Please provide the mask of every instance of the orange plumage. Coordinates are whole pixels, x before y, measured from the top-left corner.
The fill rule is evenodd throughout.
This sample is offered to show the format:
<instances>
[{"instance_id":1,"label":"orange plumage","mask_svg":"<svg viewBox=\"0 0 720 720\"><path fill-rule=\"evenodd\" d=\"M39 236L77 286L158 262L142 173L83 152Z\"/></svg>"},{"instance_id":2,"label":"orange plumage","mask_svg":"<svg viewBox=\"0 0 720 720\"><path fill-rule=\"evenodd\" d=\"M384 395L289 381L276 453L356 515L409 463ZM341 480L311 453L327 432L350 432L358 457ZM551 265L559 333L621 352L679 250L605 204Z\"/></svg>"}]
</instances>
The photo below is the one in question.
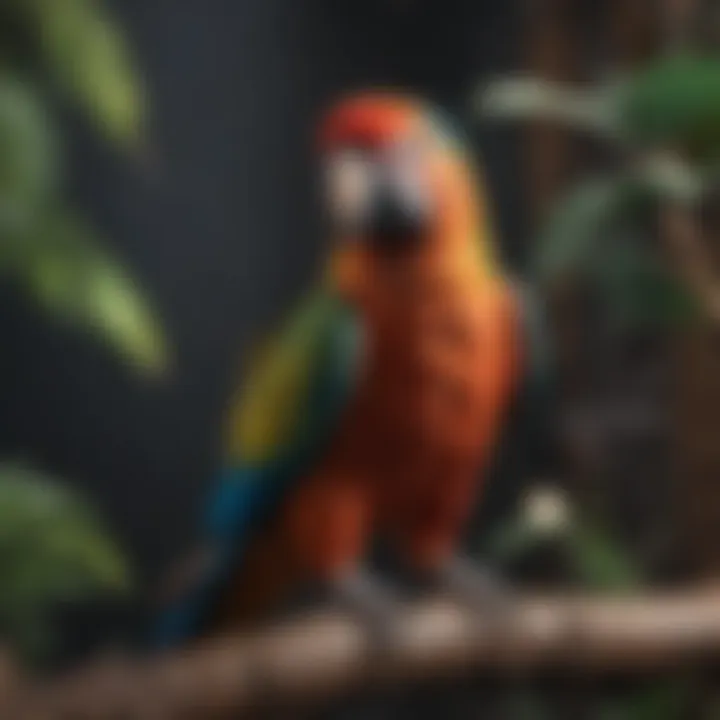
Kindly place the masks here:
<instances>
[{"instance_id":1,"label":"orange plumage","mask_svg":"<svg viewBox=\"0 0 720 720\"><path fill-rule=\"evenodd\" d=\"M315 573L333 575L356 562L373 532L391 535L407 562L420 568L436 566L454 550L465 519L473 507L519 368L518 310L509 287L492 262L481 190L465 157L444 145L429 152L428 167L437 212L421 243L409 253L389 258L378 254L364 242L344 242L333 259L339 291L351 300L362 322L366 340L363 370L356 394L324 459L286 506L286 520L299 561ZM323 133L326 149L362 143L377 148L414 130L426 139L436 130L427 126L421 103L400 97L375 94L350 99L330 114Z\"/></svg>"},{"instance_id":2,"label":"orange plumage","mask_svg":"<svg viewBox=\"0 0 720 720\"><path fill-rule=\"evenodd\" d=\"M324 159L349 150L363 154L340 205L349 201L354 221L337 227L327 269L325 293L349 308L362 337L358 372L346 403L323 438L311 464L299 470L272 515L254 535L219 599L212 625L221 629L268 608L291 587L307 579L333 581L356 568L376 532L386 537L408 565L422 571L437 569L454 554L465 522L482 489L483 477L520 369L519 308L496 261L481 179L454 136L446 131L430 109L415 99L380 92L348 98L331 111L320 130L320 142ZM411 230L390 242L362 220L360 211L372 205L368 194L389 188L408 203ZM373 172L370 191L361 182L370 165Z\"/></svg>"}]
</instances>

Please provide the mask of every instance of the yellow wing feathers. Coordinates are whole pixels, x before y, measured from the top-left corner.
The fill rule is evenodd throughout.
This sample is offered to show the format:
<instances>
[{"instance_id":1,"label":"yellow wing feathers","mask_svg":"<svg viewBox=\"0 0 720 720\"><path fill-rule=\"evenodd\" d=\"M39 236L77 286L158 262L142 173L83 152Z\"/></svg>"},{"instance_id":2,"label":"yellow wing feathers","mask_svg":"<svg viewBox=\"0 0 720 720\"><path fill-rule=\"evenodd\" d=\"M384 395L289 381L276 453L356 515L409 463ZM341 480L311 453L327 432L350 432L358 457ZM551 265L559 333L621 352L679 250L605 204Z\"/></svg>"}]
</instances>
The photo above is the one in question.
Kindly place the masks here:
<instances>
[{"instance_id":1,"label":"yellow wing feathers","mask_svg":"<svg viewBox=\"0 0 720 720\"><path fill-rule=\"evenodd\" d=\"M279 333L264 345L256 355L239 394L235 399L231 408L227 448L229 459L251 464L260 464L271 460L290 443L306 409L305 405L316 360L321 327L326 316L327 298L324 294L316 293L305 300L299 309Z\"/></svg>"}]
</instances>

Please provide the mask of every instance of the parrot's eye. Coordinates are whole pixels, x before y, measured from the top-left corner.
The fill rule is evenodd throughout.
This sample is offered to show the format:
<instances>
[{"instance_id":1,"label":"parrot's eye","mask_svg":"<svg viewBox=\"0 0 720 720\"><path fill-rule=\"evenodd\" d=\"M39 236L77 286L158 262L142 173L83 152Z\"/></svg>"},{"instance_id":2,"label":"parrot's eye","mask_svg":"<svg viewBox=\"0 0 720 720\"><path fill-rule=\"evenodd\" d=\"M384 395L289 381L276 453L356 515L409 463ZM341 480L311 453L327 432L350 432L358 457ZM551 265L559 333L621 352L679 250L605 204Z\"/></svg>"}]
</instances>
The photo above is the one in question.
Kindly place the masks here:
<instances>
[{"instance_id":1,"label":"parrot's eye","mask_svg":"<svg viewBox=\"0 0 720 720\"><path fill-rule=\"evenodd\" d=\"M332 155L326 162L326 190L329 210L333 218L345 227L359 226L367 212L373 196L374 180L374 167L365 154L358 150L345 150Z\"/></svg>"}]
</instances>

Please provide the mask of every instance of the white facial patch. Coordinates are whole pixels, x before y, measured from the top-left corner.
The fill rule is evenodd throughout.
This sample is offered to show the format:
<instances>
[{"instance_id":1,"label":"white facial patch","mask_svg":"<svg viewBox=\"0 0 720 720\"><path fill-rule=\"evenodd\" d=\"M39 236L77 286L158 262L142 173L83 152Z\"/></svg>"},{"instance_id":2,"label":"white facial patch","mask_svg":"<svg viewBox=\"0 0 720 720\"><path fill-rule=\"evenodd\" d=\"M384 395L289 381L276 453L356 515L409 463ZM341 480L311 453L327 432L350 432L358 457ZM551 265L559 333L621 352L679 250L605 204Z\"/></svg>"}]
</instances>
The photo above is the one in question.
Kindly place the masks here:
<instances>
[{"instance_id":1,"label":"white facial patch","mask_svg":"<svg viewBox=\"0 0 720 720\"><path fill-rule=\"evenodd\" d=\"M359 227L369 210L373 197L376 180L376 168L363 152L355 150L345 150L331 156L327 161L326 172L326 188L328 207L332 217L343 227Z\"/></svg>"},{"instance_id":2,"label":"white facial patch","mask_svg":"<svg viewBox=\"0 0 720 720\"><path fill-rule=\"evenodd\" d=\"M344 148L326 157L325 174L325 207L340 239L358 239L398 232L401 225L407 233L418 232L432 213L431 187L428 181L428 150L418 139L400 138L378 149Z\"/></svg>"}]
</instances>

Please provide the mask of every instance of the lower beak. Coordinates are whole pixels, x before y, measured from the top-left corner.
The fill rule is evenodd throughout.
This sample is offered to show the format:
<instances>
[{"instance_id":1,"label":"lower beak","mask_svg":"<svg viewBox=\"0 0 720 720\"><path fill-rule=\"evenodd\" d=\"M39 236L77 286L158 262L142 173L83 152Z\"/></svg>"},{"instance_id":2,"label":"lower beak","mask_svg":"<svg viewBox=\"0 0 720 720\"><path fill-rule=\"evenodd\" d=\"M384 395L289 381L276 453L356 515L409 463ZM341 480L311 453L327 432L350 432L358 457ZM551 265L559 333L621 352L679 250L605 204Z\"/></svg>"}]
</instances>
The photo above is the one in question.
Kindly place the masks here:
<instances>
[{"instance_id":1,"label":"lower beak","mask_svg":"<svg viewBox=\"0 0 720 720\"><path fill-rule=\"evenodd\" d=\"M390 253L413 247L420 243L425 233L428 219L426 209L419 203L410 201L392 188L383 188L378 190L369 206L363 229L363 233L371 245L378 250Z\"/></svg>"}]
</instances>

